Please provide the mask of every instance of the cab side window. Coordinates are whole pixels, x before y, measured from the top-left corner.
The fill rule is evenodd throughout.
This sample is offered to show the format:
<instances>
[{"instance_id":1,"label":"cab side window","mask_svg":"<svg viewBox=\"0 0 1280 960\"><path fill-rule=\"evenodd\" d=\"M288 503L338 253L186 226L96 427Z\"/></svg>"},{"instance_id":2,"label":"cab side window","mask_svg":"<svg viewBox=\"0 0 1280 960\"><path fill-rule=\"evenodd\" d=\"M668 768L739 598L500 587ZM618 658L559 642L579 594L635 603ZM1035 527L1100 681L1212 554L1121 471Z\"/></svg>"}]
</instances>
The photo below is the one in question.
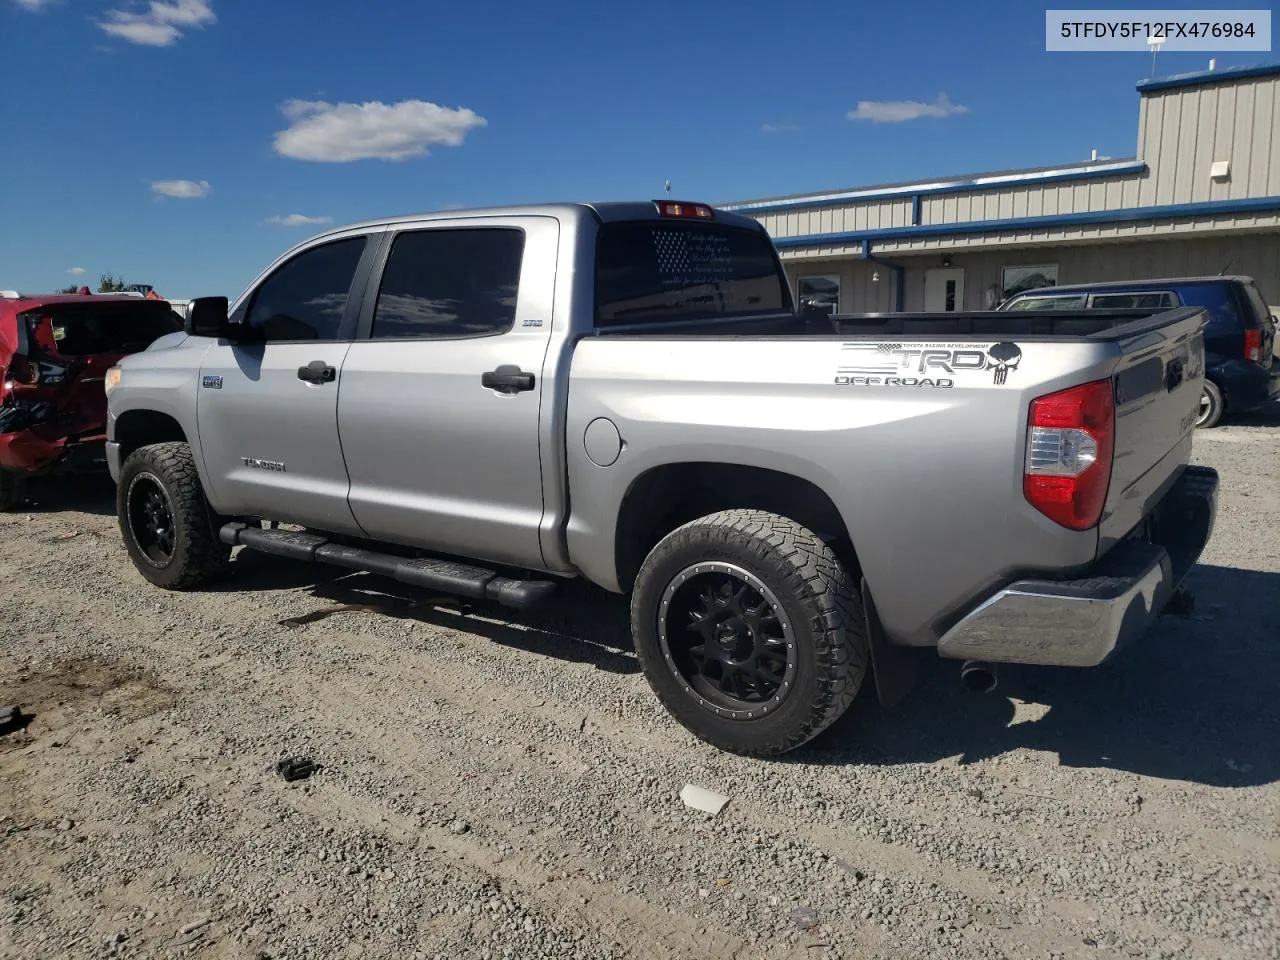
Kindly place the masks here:
<instances>
[{"instance_id":1,"label":"cab side window","mask_svg":"<svg viewBox=\"0 0 1280 960\"><path fill-rule=\"evenodd\" d=\"M339 338L349 293L368 238L362 236L349 238L308 249L288 261L264 281L253 294L245 322L266 341L331 341Z\"/></svg>"},{"instance_id":2,"label":"cab side window","mask_svg":"<svg viewBox=\"0 0 1280 960\"><path fill-rule=\"evenodd\" d=\"M521 229L480 227L423 230L400 233L394 240L383 275L374 312L371 336L376 339L451 339L495 335L509 331L514 324L525 237Z\"/></svg>"}]
</instances>

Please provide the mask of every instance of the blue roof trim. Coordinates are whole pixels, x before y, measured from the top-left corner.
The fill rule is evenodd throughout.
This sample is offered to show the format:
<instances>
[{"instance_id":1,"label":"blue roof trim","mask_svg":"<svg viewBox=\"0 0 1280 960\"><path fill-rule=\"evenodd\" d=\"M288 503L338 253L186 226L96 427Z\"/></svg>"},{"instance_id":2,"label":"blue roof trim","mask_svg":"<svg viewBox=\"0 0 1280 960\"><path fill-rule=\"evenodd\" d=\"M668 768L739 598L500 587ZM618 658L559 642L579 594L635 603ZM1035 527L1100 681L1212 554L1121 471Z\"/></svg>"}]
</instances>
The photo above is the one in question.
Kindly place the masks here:
<instances>
[{"instance_id":1,"label":"blue roof trim","mask_svg":"<svg viewBox=\"0 0 1280 960\"><path fill-rule=\"evenodd\" d=\"M1280 61L1276 63L1235 66L1212 70L1199 71L1140 81L1135 85L1138 92L1144 95L1170 89L1205 85L1213 83L1272 76L1280 76Z\"/></svg>"},{"instance_id":2,"label":"blue roof trim","mask_svg":"<svg viewBox=\"0 0 1280 960\"><path fill-rule=\"evenodd\" d=\"M1147 173L1148 165L1136 159L1116 162L1082 165L1074 167L974 177L960 180L942 180L890 187L859 189L799 197L792 199L754 201L715 205L717 209L754 215L760 213L827 206L860 201L902 198L998 189L1009 187L1094 179Z\"/></svg>"},{"instance_id":3,"label":"blue roof trim","mask_svg":"<svg viewBox=\"0 0 1280 960\"><path fill-rule=\"evenodd\" d=\"M824 246L945 236L1020 231L1042 228L1151 220L1164 220L1220 214L1254 213L1280 211L1280 195L1259 198L1179 204L1066 214L889 228L869 231L773 238L773 244L780 249L810 246Z\"/></svg>"}]
</instances>

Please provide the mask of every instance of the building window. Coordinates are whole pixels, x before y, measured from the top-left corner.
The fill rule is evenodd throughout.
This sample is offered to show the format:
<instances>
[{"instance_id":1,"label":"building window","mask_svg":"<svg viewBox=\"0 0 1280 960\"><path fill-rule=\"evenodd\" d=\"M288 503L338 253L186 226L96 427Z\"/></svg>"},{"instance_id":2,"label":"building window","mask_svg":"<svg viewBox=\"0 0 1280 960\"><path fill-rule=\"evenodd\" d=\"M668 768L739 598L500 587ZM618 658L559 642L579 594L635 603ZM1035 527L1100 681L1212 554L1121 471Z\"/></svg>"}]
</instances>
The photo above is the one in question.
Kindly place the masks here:
<instances>
[{"instance_id":1,"label":"building window","mask_svg":"<svg viewBox=\"0 0 1280 960\"><path fill-rule=\"evenodd\" d=\"M797 298L802 308L808 304L812 304L830 314L839 313L840 280L838 276L809 276L797 278Z\"/></svg>"},{"instance_id":2,"label":"building window","mask_svg":"<svg viewBox=\"0 0 1280 960\"><path fill-rule=\"evenodd\" d=\"M1040 265L1010 266L1002 269L1002 299L1030 290L1045 287L1056 286L1058 282L1058 264L1042 264Z\"/></svg>"}]
</instances>

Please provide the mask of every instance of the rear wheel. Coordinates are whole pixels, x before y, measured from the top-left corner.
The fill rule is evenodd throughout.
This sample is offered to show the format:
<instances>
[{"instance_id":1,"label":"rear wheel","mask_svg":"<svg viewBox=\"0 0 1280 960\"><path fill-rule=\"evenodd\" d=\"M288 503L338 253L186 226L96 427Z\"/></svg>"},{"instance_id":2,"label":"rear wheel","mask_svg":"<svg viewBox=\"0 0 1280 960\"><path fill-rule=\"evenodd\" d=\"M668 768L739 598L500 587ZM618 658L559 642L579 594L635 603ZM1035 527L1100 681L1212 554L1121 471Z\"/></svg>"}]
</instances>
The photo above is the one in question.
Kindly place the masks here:
<instances>
[{"instance_id":1,"label":"rear wheel","mask_svg":"<svg viewBox=\"0 0 1280 960\"><path fill-rule=\"evenodd\" d=\"M1204 382L1200 399L1196 424L1197 428L1212 428L1220 422L1225 411L1225 404L1221 391L1218 386L1206 378Z\"/></svg>"},{"instance_id":2,"label":"rear wheel","mask_svg":"<svg viewBox=\"0 0 1280 960\"><path fill-rule=\"evenodd\" d=\"M671 715L699 738L731 752L761 756L780 755L804 744L835 722L852 703L865 674L870 653L859 592L831 549L809 530L788 519L758 510L731 510L689 522L664 538L643 562L632 596L631 618L637 653L650 684Z\"/></svg>"},{"instance_id":3,"label":"rear wheel","mask_svg":"<svg viewBox=\"0 0 1280 960\"><path fill-rule=\"evenodd\" d=\"M189 445L182 442L167 442L143 447L129 455L123 464L117 489L117 514L128 554L139 572L153 584L169 589L186 589L211 581L229 566L230 548L218 539L215 518L205 498Z\"/></svg>"},{"instance_id":4,"label":"rear wheel","mask_svg":"<svg viewBox=\"0 0 1280 960\"><path fill-rule=\"evenodd\" d=\"M12 510L24 502L26 495L26 478L16 473L0 470L0 511Z\"/></svg>"}]
</instances>

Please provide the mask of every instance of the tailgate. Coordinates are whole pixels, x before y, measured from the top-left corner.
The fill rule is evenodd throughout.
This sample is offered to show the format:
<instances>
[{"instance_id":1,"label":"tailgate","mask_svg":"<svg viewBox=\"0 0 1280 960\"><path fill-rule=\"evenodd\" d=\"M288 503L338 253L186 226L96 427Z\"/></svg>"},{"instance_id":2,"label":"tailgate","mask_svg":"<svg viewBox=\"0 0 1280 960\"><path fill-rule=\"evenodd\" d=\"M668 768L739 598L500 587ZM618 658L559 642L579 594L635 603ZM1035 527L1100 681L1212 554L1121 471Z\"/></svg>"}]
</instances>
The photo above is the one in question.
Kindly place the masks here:
<instances>
[{"instance_id":1,"label":"tailgate","mask_svg":"<svg viewBox=\"0 0 1280 960\"><path fill-rule=\"evenodd\" d=\"M1113 470L1100 529L1099 556L1141 523L1170 488L1189 461L1205 367L1203 332L1208 316L1204 310L1183 308L1165 313L1168 322L1116 342L1122 352L1113 376L1115 388L1116 431Z\"/></svg>"}]
</instances>

